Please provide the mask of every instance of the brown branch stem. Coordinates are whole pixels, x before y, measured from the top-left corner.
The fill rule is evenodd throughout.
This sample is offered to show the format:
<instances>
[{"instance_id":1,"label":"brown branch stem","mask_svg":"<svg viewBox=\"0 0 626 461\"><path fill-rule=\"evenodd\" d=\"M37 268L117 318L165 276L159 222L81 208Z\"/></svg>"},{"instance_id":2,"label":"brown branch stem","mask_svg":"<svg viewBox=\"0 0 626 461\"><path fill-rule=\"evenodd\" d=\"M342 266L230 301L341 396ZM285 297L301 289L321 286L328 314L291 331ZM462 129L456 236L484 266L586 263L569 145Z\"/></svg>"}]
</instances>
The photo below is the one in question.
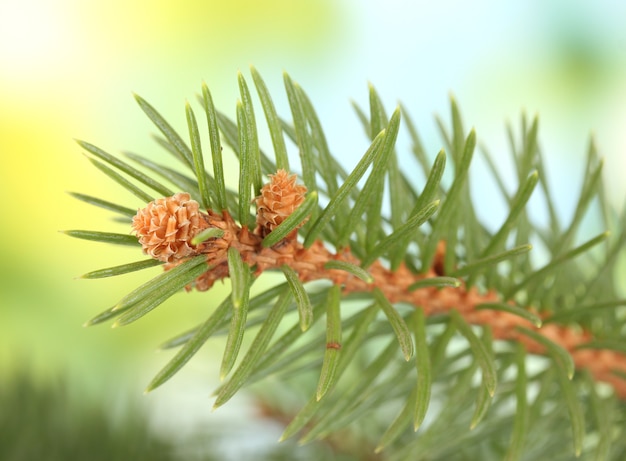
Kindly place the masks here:
<instances>
[{"instance_id":1,"label":"brown branch stem","mask_svg":"<svg viewBox=\"0 0 626 461\"><path fill-rule=\"evenodd\" d=\"M404 265L392 272L378 260L368 268L373 280L370 284L345 271L325 268L325 263L332 260L343 261L358 265L360 261L347 249L332 253L319 239L306 249L293 235L271 248L264 248L262 244L262 230L249 231L246 226L240 227L227 211L220 214L209 211L205 218L209 226L218 227L224 231L223 237L211 239L197 246L197 254L205 253L211 269L197 279L193 285L200 291L208 290L216 281L228 277L227 250L231 245L239 250L244 261L254 269L257 276L267 270L279 269L284 263L296 271L303 282L325 279L342 286L343 293L366 292L379 288L392 303L406 303L423 309L426 315L446 314L455 308L469 324L490 326L495 339L521 342L531 354L546 354L545 347L519 331L518 326L535 331L567 350L573 358L576 368L589 370L596 380L611 384L620 398L626 398L626 381L614 373L616 371L626 373L626 355L612 350L587 348L580 348L594 339L590 333L573 326L550 324L538 327L522 317L502 311L476 309L477 305L502 301L500 295L494 291L481 292L475 287L467 287L463 281L459 287L426 287L410 292L409 286L420 280L441 275L437 269L445 251L445 244L440 245L432 268L424 273L414 273ZM166 269L173 267L177 262L166 264Z\"/></svg>"}]
</instances>

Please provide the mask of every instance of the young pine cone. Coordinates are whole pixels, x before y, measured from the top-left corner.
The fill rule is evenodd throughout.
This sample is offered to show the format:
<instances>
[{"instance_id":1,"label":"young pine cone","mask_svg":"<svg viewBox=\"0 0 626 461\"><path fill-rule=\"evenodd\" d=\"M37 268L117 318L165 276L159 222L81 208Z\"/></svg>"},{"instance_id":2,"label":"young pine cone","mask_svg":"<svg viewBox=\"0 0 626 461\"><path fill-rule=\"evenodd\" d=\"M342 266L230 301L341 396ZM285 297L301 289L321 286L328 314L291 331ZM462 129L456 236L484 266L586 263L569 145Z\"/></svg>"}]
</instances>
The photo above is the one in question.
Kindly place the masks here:
<instances>
[{"instance_id":1,"label":"young pine cone","mask_svg":"<svg viewBox=\"0 0 626 461\"><path fill-rule=\"evenodd\" d=\"M190 241L197 233L209 226L199 211L199 204L190 198L189 193L178 193L173 196L159 199L149 203L146 207L138 211L132 222L132 226L143 247L144 252L156 259L166 262L172 262L193 254L197 252L191 245Z\"/></svg>"},{"instance_id":2,"label":"young pine cone","mask_svg":"<svg viewBox=\"0 0 626 461\"><path fill-rule=\"evenodd\" d=\"M257 215L256 219L257 227L256 233L264 237L280 224L296 209L301 205L304 200L307 189L304 185L299 185L295 183L297 178L295 174L290 175L284 170L280 169L274 174L269 174L270 182L262 187L260 196L255 199L257 207Z\"/></svg>"}]
</instances>

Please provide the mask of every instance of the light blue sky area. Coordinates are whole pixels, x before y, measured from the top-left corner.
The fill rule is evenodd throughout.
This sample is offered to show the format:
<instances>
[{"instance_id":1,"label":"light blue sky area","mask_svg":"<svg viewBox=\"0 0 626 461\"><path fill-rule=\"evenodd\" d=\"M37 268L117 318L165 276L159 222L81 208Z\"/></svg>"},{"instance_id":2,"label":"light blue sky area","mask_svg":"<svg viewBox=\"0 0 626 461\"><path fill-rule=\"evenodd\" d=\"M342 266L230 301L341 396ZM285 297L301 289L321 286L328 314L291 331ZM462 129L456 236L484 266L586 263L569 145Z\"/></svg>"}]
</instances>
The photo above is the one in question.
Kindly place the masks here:
<instances>
[{"instance_id":1,"label":"light blue sky area","mask_svg":"<svg viewBox=\"0 0 626 461\"><path fill-rule=\"evenodd\" d=\"M618 1L535 1L415 2L400 0L381 2L354 0L341 3L352 24L336 46L331 49L316 73L296 76L317 104L332 148L343 159L354 161L364 147L355 148L355 137L344 134L358 129L358 124L345 98L354 98L361 105L367 106L367 81L371 81L383 97L390 113L398 99L407 106L433 156L442 145L431 116L436 113L448 118L448 94L453 93L459 103L468 129L472 126L506 173L509 157L504 125L509 120L518 129L521 110L531 117L539 113L541 146L545 155L554 192L564 218L568 217L578 188L590 133L594 133L601 155L607 158L606 174L610 195L619 204L626 191L620 173L626 162L626 50L626 3ZM481 173L478 161L473 171Z\"/></svg>"}]
</instances>

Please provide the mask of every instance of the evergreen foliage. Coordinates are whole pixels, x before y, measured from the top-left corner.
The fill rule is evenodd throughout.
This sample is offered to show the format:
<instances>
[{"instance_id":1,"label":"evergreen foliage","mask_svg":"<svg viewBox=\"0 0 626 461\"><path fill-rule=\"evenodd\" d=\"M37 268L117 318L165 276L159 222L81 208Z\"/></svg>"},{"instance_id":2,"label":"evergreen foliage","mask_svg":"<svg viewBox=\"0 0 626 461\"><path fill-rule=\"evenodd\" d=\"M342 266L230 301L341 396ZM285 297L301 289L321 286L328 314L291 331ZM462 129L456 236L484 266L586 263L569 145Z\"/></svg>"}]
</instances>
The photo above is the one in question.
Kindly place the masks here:
<instances>
[{"instance_id":1,"label":"evergreen foliage","mask_svg":"<svg viewBox=\"0 0 626 461\"><path fill-rule=\"evenodd\" d=\"M158 461L172 461L176 459L174 445L169 441L160 439L150 430L146 415L134 408L124 413L123 418L117 418L103 405L92 402L87 403L84 398L72 395L67 379L58 378L51 383L38 383L29 372L20 371L10 378L3 377L0 390L0 459L10 461L22 461L43 460L52 461L83 460L104 461L128 459Z\"/></svg>"},{"instance_id":2,"label":"evergreen foliage","mask_svg":"<svg viewBox=\"0 0 626 461\"><path fill-rule=\"evenodd\" d=\"M562 223L548 183L538 141L538 120L522 117L519 130L508 129L516 183L507 182L486 150L481 151L509 212L495 230L480 220L478 210L490 206L472 198L470 168L477 149L476 132L466 129L455 101L450 102L450 126L437 118L443 149L433 157L426 152L417 130L404 107L397 107L390 117L373 85L369 89L369 108L354 107L372 143L352 171L346 171L332 154L314 108L303 89L285 73L284 80L291 118L280 118L260 74L252 68L253 81L273 145L266 152L259 144L260 116L245 78L239 73L240 99L234 121L215 109L209 89L203 84L200 101L208 125L203 129L190 104L186 104L189 143L147 102L136 95L137 102L161 133L158 143L181 162L181 171L162 166L149 157L129 155L142 171L90 144L79 142L99 169L145 203L184 190L206 210L208 227L191 242L198 252L177 262L166 261L165 271L86 323L92 325L115 319L114 327L132 323L184 288L209 289L214 281L230 276L233 292L194 329L172 338L161 347L179 350L147 387L151 391L171 378L213 334L227 331L221 373L226 382L216 391L215 408L224 404L244 386L273 378L298 383L310 396L300 410L290 415L282 440L297 436L302 443L332 437L344 430L371 441L371 451L384 460L539 459L624 459L626 455L625 416L626 382L625 301L617 284L617 260L626 242L626 210L618 215L608 205L601 178L602 163L592 141L588 150L583 182L572 218ZM265 176L290 167L289 144L296 145L307 193L302 203L273 230L265 232L250 204L261 194ZM72 229L69 236L121 245L140 245L134 235ZM115 276L161 263L150 259L90 272L85 278ZM401 168L395 144L403 123L410 138L415 165ZM249 289L264 269L283 274L286 281L253 296ZM126 206L75 192L74 197L114 213L127 221L132 213ZM222 155L236 154L240 165L237 190L227 188ZM538 196L547 210L548 224L536 222L526 208L531 196ZM606 230L595 236L585 236L582 221L592 214ZM546 263L538 266L530 248L537 247ZM253 338L248 350L242 350L242 336ZM210 149L201 146L202 136L208 136ZM277 420L286 414L276 409Z\"/></svg>"}]
</instances>

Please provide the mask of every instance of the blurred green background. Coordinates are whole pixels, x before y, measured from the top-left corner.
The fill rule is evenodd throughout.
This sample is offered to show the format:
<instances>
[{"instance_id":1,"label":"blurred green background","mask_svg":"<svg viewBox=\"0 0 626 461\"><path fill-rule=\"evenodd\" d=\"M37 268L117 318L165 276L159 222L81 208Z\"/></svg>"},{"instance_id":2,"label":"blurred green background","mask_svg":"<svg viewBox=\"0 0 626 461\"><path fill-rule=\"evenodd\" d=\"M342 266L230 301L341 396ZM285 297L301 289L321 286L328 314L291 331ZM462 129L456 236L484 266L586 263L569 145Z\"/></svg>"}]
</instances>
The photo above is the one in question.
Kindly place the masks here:
<instances>
[{"instance_id":1,"label":"blurred green background","mask_svg":"<svg viewBox=\"0 0 626 461\"><path fill-rule=\"evenodd\" d=\"M399 99L410 109L432 153L440 148L432 116L436 112L447 116L448 93L455 93L467 121L496 156L507 154L504 120L517 120L521 109L541 114L541 140L565 214L571 209L580 166L574 161L582 157L592 130L607 161L607 182L617 205L626 192L622 176L626 160L626 3L619 1L513 1L479 0L472 2L317 0L154 1L0 0L0 190L7 201L3 206L0 246L0 383L8 382L24 369L40 384L62 377L74 400L100 403L118 413L128 406L148 412L153 429L184 439L206 424L238 423L251 415L242 397L213 415L209 395L217 383L218 342L206 348L178 375L160 390L144 397L140 391L171 355L153 352L160 342L200 322L226 293L224 287L205 294L181 294L135 325L113 330L104 325L87 329L80 325L146 279L146 272L100 281L75 280L76 276L91 270L141 259L135 251L75 240L57 232L64 229L125 230L110 220L110 214L72 199L66 191L82 192L135 207L141 204L90 165L73 139L87 140L113 153L124 151L167 157L148 137L155 131L133 100L131 92L141 94L185 134L184 102L194 101L203 80L210 86L217 107L232 115L238 95L236 73L254 64L264 77L283 116L289 114L281 83L283 69L302 85L316 105L333 151L352 166L365 149L365 140L349 101L367 102L367 82L373 82L391 109ZM279 436L280 428L270 428L270 444Z\"/></svg>"}]
</instances>

